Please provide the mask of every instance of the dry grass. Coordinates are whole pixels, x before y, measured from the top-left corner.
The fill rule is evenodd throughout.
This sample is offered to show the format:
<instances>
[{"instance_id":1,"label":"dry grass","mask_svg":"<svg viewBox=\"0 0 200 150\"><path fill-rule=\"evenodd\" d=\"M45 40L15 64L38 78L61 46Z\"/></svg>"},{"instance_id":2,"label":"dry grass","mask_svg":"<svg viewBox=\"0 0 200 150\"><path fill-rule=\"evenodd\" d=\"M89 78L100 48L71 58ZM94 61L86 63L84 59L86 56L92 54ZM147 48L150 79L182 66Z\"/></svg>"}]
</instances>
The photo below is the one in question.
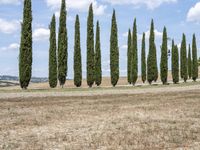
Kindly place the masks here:
<instances>
[{"instance_id":1,"label":"dry grass","mask_svg":"<svg viewBox=\"0 0 200 150\"><path fill-rule=\"evenodd\" d=\"M30 89L50 89L49 87L49 83L30 83L29 88ZM102 81L101 87L111 87L112 85L111 86L111 81L110 77L104 77L103 76ZM127 78L128 77L120 77L118 81L117 87L118 86L123 86L128 85ZM63 87L68 88L75 88L74 81L72 80L67 80L65 86ZM20 89L20 86L13 86L9 87L6 88L5 86L3 89L11 90L15 89L16 90ZM82 86L80 87L84 88L88 88L87 82L86 79L83 79L82 82ZM137 82L138 85L143 84L140 76L139 75ZM171 81L172 79L171 73L169 70L168 80ZM157 83L161 83L159 82L160 80L160 76ZM58 85L57 89L60 89L60 86ZM95 88L95 85L94 86Z\"/></svg>"},{"instance_id":2,"label":"dry grass","mask_svg":"<svg viewBox=\"0 0 200 150\"><path fill-rule=\"evenodd\" d=\"M160 94L153 92L148 92L141 94L133 93L131 94L127 93L115 95L107 94L104 95L76 96L33 98L24 98L2 99L0 105L0 149L48 149L93 150L97 149L101 150L144 149L150 149L154 150L161 149L200 149L200 91L194 89L186 91L167 91Z\"/></svg>"}]
</instances>

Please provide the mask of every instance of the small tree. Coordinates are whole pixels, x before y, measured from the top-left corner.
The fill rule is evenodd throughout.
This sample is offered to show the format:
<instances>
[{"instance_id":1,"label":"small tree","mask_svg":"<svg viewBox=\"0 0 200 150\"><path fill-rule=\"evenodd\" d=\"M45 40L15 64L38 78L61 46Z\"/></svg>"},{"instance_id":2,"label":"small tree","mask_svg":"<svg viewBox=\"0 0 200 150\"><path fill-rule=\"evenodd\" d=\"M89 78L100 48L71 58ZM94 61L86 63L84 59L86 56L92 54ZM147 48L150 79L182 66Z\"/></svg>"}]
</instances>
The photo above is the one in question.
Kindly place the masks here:
<instances>
[{"instance_id":1,"label":"small tree","mask_svg":"<svg viewBox=\"0 0 200 150\"><path fill-rule=\"evenodd\" d=\"M186 42L186 38L184 33L183 36L183 37L181 45L181 78L185 80L183 81L186 82L188 78L187 62L187 57Z\"/></svg>"},{"instance_id":2,"label":"small tree","mask_svg":"<svg viewBox=\"0 0 200 150\"><path fill-rule=\"evenodd\" d=\"M179 58L178 49L177 45L174 45L174 41L172 41L172 75L173 83L176 84L179 82Z\"/></svg>"},{"instance_id":3,"label":"small tree","mask_svg":"<svg viewBox=\"0 0 200 150\"><path fill-rule=\"evenodd\" d=\"M119 55L118 38L118 32L116 18L115 14L115 10L113 10L112 21L111 31L110 42L110 62L111 78L111 83L113 86L114 88L117 84L119 79Z\"/></svg>"},{"instance_id":4,"label":"small tree","mask_svg":"<svg viewBox=\"0 0 200 150\"><path fill-rule=\"evenodd\" d=\"M188 74L190 80L192 76L192 66L191 53L191 49L189 44L188 56L188 60L187 58L188 62Z\"/></svg>"},{"instance_id":5,"label":"small tree","mask_svg":"<svg viewBox=\"0 0 200 150\"><path fill-rule=\"evenodd\" d=\"M136 82L138 77L138 59L137 50L138 52L137 47L137 31L136 18L134 21L133 28L132 43L131 47L132 51L132 70L131 68L132 76L132 83L134 86Z\"/></svg>"},{"instance_id":6,"label":"small tree","mask_svg":"<svg viewBox=\"0 0 200 150\"><path fill-rule=\"evenodd\" d=\"M32 7L31 0L24 0L23 20L21 27L21 37L20 46L19 63L19 79L20 85L22 89L27 89L28 86L31 79L32 73Z\"/></svg>"},{"instance_id":7,"label":"small tree","mask_svg":"<svg viewBox=\"0 0 200 150\"><path fill-rule=\"evenodd\" d=\"M67 50L68 45L67 44L67 37L66 20L66 7L65 0L62 0L60 15L59 26L60 24L59 28L58 41L58 77L60 84L62 87L62 89L66 81L67 73L67 59L68 55Z\"/></svg>"},{"instance_id":8,"label":"small tree","mask_svg":"<svg viewBox=\"0 0 200 150\"><path fill-rule=\"evenodd\" d=\"M55 88L57 85L57 55L56 40L56 20L55 15L53 15L50 26L50 41L49 56L49 84L51 88Z\"/></svg>"},{"instance_id":9,"label":"small tree","mask_svg":"<svg viewBox=\"0 0 200 150\"><path fill-rule=\"evenodd\" d=\"M166 27L164 27L163 32L163 40L161 50L161 55L160 70L160 74L162 83L165 84L167 83L168 69L168 51L167 42L168 44L167 39L167 32Z\"/></svg>"},{"instance_id":10,"label":"small tree","mask_svg":"<svg viewBox=\"0 0 200 150\"><path fill-rule=\"evenodd\" d=\"M100 86L102 81L102 76L101 61L101 51L100 36L100 30L99 21L97 21L96 28L96 37L95 52L95 73L96 75L95 82L97 86Z\"/></svg>"},{"instance_id":11,"label":"small tree","mask_svg":"<svg viewBox=\"0 0 200 150\"><path fill-rule=\"evenodd\" d=\"M142 72L141 70L142 74L142 80L144 84L146 80L146 59L145 44L145 33L143 33L142 43L142 47L141 60L141 68Z\"/></svg>"},{"instance_id":12,"label":"small tree","mask_svg":"<svg viewBox=\"0 0 200 150\"><path fill-rule=\"evenodd\" d=\"M82 84L82 63L81 52L80 37L80 26L79 17L80 16L76 15L75 28L75 33L74 48L74 85L78 87L80 87Z\"/></svg>"},{"instance_id":13,"label":"small tree","mask_svg":"<svg viewBox=\"0 0 200 150\"><path fill-rule=\"evenodd\" d=\"M92 87L94 83L95 79L95 70L94 53L94 32L93 25L94 27L93 22L93 8L92 3L89 8L89 11L87 23L87 83L89 87Z\"/></svg>"},{"instance_id":14,"label":"small tree","mask_svg":"<svg viewBox=\"0 0 200 150\"><path fill-rule=\"evenodd\" d=\"M154 81L156 82L158 78L158 73L157 62L156 47L155 42L154 27L154 23L152 19L151 24L150 34L149 43L149 53L147 61L147 79L150 84Z\"/></svg>"},{"instance_id":15,"label":"small tree","mask_svg":"<svg viewBox=\"0 0 200 150\"><path fill-rule=\"evenodd\" d=\"M131 31L129 28L128 37L128 43L127 56L128 60L127 61L127 78L128 76L127 80L128 78L128 82L130 85L132 81L131 80L132 77L131 76L132 72L131 74L132 59L132 55L131 42L132 42L131 37L132 39L131 35Z\"/></svg>"},{"instance_id":16,"label":"small tree","mask_svg":"<svg viewBox=\"0 0 200 150\"><path fill-rule=\"evenodd\" d=\"M196 81L198 77L198 72L199 74L198 69L198 62L197 58L198 60L197 56L197 52L196 37L194 33L193 37L192 48L192 55L193 59L192 60L192 78L195 82Z\"/></svg>"}]
</instances>

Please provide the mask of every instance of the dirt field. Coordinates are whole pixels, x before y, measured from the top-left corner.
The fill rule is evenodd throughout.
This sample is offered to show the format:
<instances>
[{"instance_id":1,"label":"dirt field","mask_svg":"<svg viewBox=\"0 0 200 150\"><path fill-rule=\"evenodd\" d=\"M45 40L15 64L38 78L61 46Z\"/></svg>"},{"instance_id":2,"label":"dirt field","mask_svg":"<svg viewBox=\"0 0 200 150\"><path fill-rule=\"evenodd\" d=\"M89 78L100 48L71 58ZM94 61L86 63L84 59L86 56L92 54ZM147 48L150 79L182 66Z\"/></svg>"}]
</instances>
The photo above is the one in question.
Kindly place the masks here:
<instances>
[{"instance_id":1,"label":"dirt field","mask_svg":"<svg viewBox=\"0 0 200 150\"><path fill-rule=\"evenodd\" d=\"M0 91L0 149L18 149L22 150L33 149L49 149L89 150L120 150L125 149L129 150L136 149L149 149L153 150L162 149L200 149L200 83L189 83L177 85L163 86L130 87L107 88L81 89L65 89L62 91L39 91L41 90L23 92L9 91L11 90Z\"/></svg>"}]
</instances>

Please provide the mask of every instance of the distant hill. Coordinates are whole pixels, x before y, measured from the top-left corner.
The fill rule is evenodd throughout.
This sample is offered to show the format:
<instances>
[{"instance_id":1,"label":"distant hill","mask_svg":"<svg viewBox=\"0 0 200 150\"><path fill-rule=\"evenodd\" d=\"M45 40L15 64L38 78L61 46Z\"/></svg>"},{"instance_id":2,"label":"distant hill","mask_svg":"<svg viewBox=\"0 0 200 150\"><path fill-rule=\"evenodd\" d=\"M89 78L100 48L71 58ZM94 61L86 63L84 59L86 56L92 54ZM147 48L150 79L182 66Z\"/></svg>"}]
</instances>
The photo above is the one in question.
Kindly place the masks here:
<instances>
[{"instance_id":1,"label":"distant hill","mask_svg":"<svg viewBox=\"0 0 200 150\"><path fill-rule=\"evenodd\" d=\"M3 75L1 76L0 77L0 81L14 81L18 82L19 80L19 78L15 76ZM48 82L48 78L33 77L32 76L31 82L34 83L39 83Z\"/></svg>"}]
</instances>

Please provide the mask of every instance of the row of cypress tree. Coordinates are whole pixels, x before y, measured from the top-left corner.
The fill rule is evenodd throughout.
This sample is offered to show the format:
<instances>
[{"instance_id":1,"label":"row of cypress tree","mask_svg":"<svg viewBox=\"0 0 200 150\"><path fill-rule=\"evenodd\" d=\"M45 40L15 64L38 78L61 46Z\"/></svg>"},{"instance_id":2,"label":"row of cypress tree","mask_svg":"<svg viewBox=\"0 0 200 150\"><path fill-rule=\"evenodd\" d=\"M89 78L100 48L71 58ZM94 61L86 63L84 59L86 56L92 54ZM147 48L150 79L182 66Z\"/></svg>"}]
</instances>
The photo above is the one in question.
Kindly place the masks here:
<instances>
[{"instance_id":1,"label":"row of cypress tree","mask_svg":"<svg viewBox=\"0 0 200 150\"><path fill-rule=\"evenodd\" d=\"M189 44L188 52L188 56L187 53L186 42L186 38L185 34L183 34L181 46L180 53L180 70L181 78L186 82L187 80L192 78L194 82L195 81L196 81L198 77L198 66L197 53L196 38L195 34L193 35L192 46L192 51L191 53L191 48ZM174 84L179 82L179 57L178 46L176 45L174 45L174 41L172 41L172 74Z\"/></svg>"},{"instance_id":2,"label":"row of cypress tree","mask_svg":"<svg viewBox=\"0 0 200 150\"><path fill-rule=\"evenodd\" d=\"M49 84L51 88L56 88L58 79L61 86L63 87L66 81L67 74L68 42L66 23L66 16L67 16L65 0L62 0L59 23L58 47L56 40L56 19L54 14L49 27L50 29L49 65ZM24 11L21 35L19 62L19 75L21 88L26 89L28 86L31 78L32 66L32 17L31 0L24 0ZM101 55L100 32L99 20L96 24L96 40L94 40L94 25L93 21L94 17L92 4L90 4L87 23L87 83L89 87L92 87L94 83L100 87L102 80ZM196 38L193 34L192 49L192 53L189 45L188 55L187 57L186 38L184 33L183 35L180 52L180 62L179 59L179 54L178 47L172 40L172 71L173 83L179 83L179 61L180 63L180 75L184 80L186 82L188 78L192 78L195 82L198 77L198 68L197 53ZM154 23L152 19L151 24L149 40L149 52L147 60L146 57L145 33L143 33L142 40L141 63L141 76L143 83L147 80L150 84L157 81L158 77L158 72L156 50L154 28ZM138 78L138 58L137 35L137 23L135 18L133 25L133 30L129 29L128 33L127 68L127 77L128 83L135 85ZM119 57L118 34L118 30L115 9L113 11L111 26L110 45L110 63L111 83L114 87L117 85L119 78ZM82 61L81 54L80 31L80 26L79 17L77 14L75 24L74 49L74 85L78 87L82 86ZM163 40L161 48L160 76L163 84L167 84L168 68L168 39L166 26L163 30Z\"/></svg>"},{"instance_id":3,"label":"row of cypress tree","mask_svg":"<svg viewBox=\"0 0 200 150\"><path fill-rule=\"evenodd\" d=\"M147 79L150 85L153 81L156 82L158 78L158 71L157 62L156 49L155 40L154 27L154 23L152 19L151 23L149 41L149 52L147 60L146 61L145 42L145 33L143 33L141 51L141 78L144 83ZM186 82L188 78L192 78L195 82L198 77L198 67L197 52L196 39L195 34L193 35L192 48L192 53L191 51L190 44L188 50L188 55L187 56L186 39L185 34L183 34L181 46L180 51L180 75L182 79ZM128 57L127 66L127 79L129 84L135 84L138 76L137 43L137 33L136 18L134 21L133 28L133 32L131 35L131 30L129 29L128 34L127 59ZM167 35L167 30L165 26L163 30L163 35L161 49L160 73L160 78L163 84L167 84L168 74L168 59L169 55L168 46L168 41L169 39ZM172 76L174 84L179 82L179 53L178 46L174 44L174 40L172 40Z\"/></svg>"},{"instance_id":4,"label":"row of cypress tree","mask_svg":"<svg viewBox=\"0 0 200 150\"><path fill-rule=\"evenodd\" d=\"M67 16L65 0L62 0L60 15L59 24L58 44L58 48L57 49L56 42L56 22L55 15L53 15L50 25L50 39L49 58L49 84L51 88L55 88L57 85L57 81L59 80L60 85L63 87L66 81L67 71L67 61L68 53L67 51L68 43L66 23L66 16Z\"/></svg>"},{"instance_id":5,"label":"row of cypress tree","mask_svg":"<svg viewBox=\"0 0 200 150\"><path fill-rule=\"evenodd\" d=\"M66 18L66 11L65 0L62 0L62 4L61 8L60 19L59 36L58 43L58 51L57 53L56 42L56 28L55 23L56 25L55 15L53 15L52 20L50 26L50 37L49 60L49 84L51 88L55 88L57 85L57 75L59 80L62 87L65 83L67 74L67 41ZM99 21L97 21L96 28L96 41L94 42L93 16L93 12L92 3L89 8L89 11L87 25L87 83L89 87L92 87L94 83L98 86L102 85L101 84L102 79L101 60L101 56L100 33L100 28ZM80 24L79 17L80 16L76 15L75 25L74 48L74 85L79 88L82 84L82 61L81 54L80 31ZM57 72L57 67L58 69L58 75ZM57 64L57 60L58 62L58 67ZM58 52L58 57L57 55Z\"/></svg>"}]
</instances>

